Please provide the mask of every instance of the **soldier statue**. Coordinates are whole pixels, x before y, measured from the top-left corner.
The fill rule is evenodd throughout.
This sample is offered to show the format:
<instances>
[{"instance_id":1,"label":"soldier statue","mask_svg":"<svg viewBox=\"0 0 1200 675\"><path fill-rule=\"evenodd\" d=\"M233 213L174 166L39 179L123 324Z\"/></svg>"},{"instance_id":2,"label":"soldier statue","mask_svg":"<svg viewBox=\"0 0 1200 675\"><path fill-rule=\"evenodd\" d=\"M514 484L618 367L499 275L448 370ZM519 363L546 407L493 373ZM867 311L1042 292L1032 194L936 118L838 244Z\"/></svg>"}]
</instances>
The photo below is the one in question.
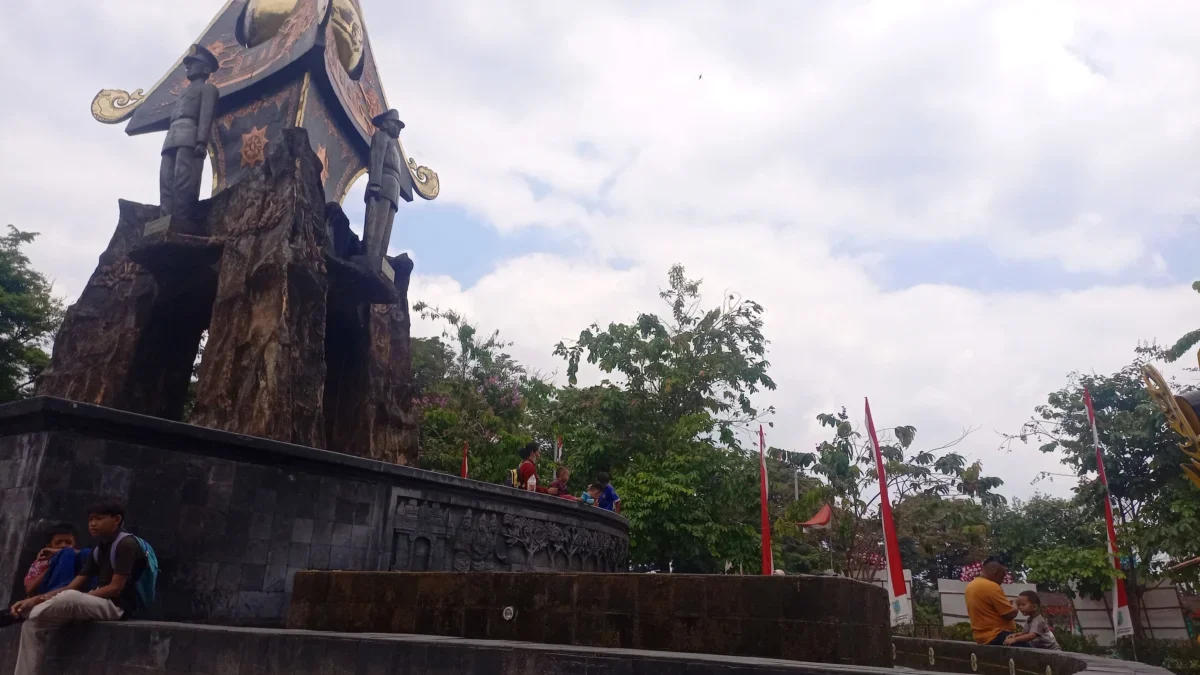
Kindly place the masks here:
<instances>
[{"instance_id":1,"label":"soldier statue","mask_svg":"<svg viewBox=\"0 0 1200 675\"><path fill-rule=\"evenodd\" d=\"M216 57L202 45L193 45L183 60L189 84L172 108L170 126L163 145L160 173L160 207L163 215L188 220L199 197L203 167L213 119L219 98L218 88L206 80L220 67Z\"/></svg>"},{"instance_id":2,"label":"soldier statue","mask_svg":"<svg viewBox=\"0 0 1200 675\"><path fill-rule=\"evenodd\" d=\"M385 257L388 248L394 219L402 193L406 201L410 201L412 188L411 177L402 157L397 139L404 126L396 110L391 109L372 120L376 128L371 141L366 198L366 212L363 237L366 257L370 260Z\"/></svg>"}]
</instances>

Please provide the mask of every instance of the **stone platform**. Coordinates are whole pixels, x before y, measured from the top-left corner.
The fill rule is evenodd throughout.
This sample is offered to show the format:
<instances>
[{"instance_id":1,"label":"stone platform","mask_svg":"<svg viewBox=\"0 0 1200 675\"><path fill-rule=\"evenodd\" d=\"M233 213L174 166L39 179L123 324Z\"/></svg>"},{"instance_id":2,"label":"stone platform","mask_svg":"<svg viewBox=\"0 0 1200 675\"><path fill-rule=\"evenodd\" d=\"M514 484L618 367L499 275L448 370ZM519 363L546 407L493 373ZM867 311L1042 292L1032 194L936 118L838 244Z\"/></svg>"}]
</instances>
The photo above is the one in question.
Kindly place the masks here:
<instances>
[{"instance_id":1,"label":"stone platform","mask_svg":"<svg viewBox=\"0 0 1200 675\"><path fill-rule=\"evenodd\" d=\"M803 661L876 666L891 666L889 615L885 590L875 586L839 577L634 574L501 574L300 572L296 576L288 627L327 631L371 633L410 633L474 639L509 640L609 648L623 648L775 658Z\"/></svg>"},{"instance_id":2,"label":"stone platform","mask_svg":"<svg viewBox=\"0 0 1200 675\"><path fill-rule=\"evenodd\" d=\"M49 640L47 672L56 675L185 675L476 675L804 675L898 675L926 671L973 673L969 662L945 660L913 660L913 665L888 668L797 662L771 659L540 644L407 635L316 633L307 631L224 627L132 621L67 627ZM980 653L977 662L1005 666L1014 655L1026 666L1017 671L1048 675L1171 675L1162 668L1075 654L976 646L966 643L896 639L896 643L924 653L931 642L937 653ZM13 672L18 642L19 628L0 629L0 672ZM946 669L952 662L958 669Z\"/></svg>"},{"instance_id":3,"label":"stone platform","mask_svg":"<svg viewBox=\"0 0 1200 675\"><path fill-rule=\"evenodd\" d=\"M0 604L6 606L44 540L47 526L64 520L84 531L86 506L102 498L119 498L127 504L129 529L154 545L160 561L159 602L148 617L282 626L289 602L294 575L301 570L349 570L612 571L625 569L628 546L628 522L618 515L569 501L359 457L241 435L69 401L44 397L0 406L0 551Z\"/></svg>"}]
</instances>

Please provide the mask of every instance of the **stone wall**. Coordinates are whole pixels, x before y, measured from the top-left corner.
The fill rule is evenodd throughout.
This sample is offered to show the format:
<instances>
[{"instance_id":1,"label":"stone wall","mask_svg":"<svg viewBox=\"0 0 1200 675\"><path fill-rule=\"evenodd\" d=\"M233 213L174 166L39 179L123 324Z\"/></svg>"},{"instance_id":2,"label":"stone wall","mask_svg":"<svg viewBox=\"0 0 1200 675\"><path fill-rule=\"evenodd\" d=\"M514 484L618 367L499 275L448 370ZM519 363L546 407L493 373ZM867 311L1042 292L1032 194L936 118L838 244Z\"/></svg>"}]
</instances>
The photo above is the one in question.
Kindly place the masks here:
<instances>
[{"instance_id":1,"label":"stone wall","mask_svg":"<svg viewBox=\"0 0 1200 675\"><path fill-rule=\"evenodd\" d=\"M837 577L638 574L493 574L304 572L297 575L287 626L322 631L386 633L415 633L452 637L779 658L816 662L890 666L890 630L886 591L871 585Z\"/></svg>"},{"instance_id":2,"label":"stone wall","mask_svg":"<svg viewBox=\"0 0 1200 675\"><path fill-rule=\"evenodd\" d=\"M45 542L45 528L59 521L73 522L83 531L87 505L105 496L126 501L129 528L152 543L163 567L154 617L277 625L282 623L297 570L453 570L544 571L578 569L605 571L625 569L629 525L621 516L568 501L401 466L54 399L39 398L0 407L0 533L5 544L0 570L6 574L0 588L0 602L14 598L24 571ZM568 556L558 549L579 542Z\"/></svg>"}]
</instances>

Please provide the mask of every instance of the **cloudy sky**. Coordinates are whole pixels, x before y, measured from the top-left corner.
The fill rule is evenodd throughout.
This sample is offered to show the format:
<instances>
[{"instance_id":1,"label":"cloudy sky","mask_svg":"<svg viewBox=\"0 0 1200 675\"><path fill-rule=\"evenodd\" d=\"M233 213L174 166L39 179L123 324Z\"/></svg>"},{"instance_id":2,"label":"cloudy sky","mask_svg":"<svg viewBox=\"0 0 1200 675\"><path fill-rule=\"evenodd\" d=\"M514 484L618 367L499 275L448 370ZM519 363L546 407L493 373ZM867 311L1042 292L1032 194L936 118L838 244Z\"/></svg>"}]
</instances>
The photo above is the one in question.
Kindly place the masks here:
<instances>
[{"instance_id":1,"label":"cloudy sky","mask_svg":"<svg viewBox=\"0 0 1200 675\"><path fill-rule=\"evenodd\" d=\"M402 208L391 245L417 260L412 297L463 312L484 328L499 328L521 360L548 373L564 370L550 353L553 344L593 322L623 321L660 308L656 295L672 262L683 263L716 300L731 290L763 303L777 390L763 399L778 408L771 444L808 450L821 436L814 415L846 405L858 419L864 395L870 396L879 425L914 424L920 443L936 445L978 426L960 449L1006 480L1009 495L1068 491L1073 481L1030 483L1040 471L1057 470L1057 460L1022 446L1002 453L998 432L1015 430L1071 370L1112 371L1128 361L1138 340L1171 341L1196 326L1200 299L1190 290L1200 253L1196 221L1200 191L1200 6L1195 2L1009 1L766 2L570 2L361 0L389 100L406 122L405 148L441 176L441 197ZM30 254L69 300L76 298L116 224L116 198L156 202L159 137L132 138L90 119L89 102L99 88L149 88L223 4L217 0L10 3L0 29L11 58L0 74L5 161L0 162L0 213L5 221L42 234ZM361 215L361 184L346 202Z\"/></svg>"}]
</instances>

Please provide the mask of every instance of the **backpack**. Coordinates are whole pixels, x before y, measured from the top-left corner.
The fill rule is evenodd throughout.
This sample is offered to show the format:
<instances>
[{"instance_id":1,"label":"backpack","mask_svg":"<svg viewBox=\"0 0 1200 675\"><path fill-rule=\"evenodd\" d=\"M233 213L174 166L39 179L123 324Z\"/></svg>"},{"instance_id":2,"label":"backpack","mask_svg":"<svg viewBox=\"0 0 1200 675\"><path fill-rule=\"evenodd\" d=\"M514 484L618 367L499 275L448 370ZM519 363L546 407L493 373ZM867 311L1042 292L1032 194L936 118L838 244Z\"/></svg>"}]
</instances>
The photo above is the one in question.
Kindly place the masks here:
<instances>
[{"instance_id":1,"label":"backpack","mask_svg":"<svg viewBox=\"0 0 1200 675\"><path fill-rule=\"evenodd\" d=\"M519 488L518 475L518 469L510 469L508 472L507 478L504 484L508 487L515 488Z\"/></svg>"},{"instance_id":2,"label":"backpack","mask_svg":"<svg viewBox=\"0 0 1200 675\"><path fill-rule=\"evenodd\" d=\"M143 539L126 532L120 532L114 540L110 548L110 566L115 569L115 561L117 545L126 537L132 536L141 548L146 558L146 565L141 574L135 582L135 588L139 602L143 608L148 608L153 605L156 595L156 584L160 569L156 554L151 546ZM99 563L99 546L93 549L93 557L98 566Z\"/></svg>"}]
</instances>

